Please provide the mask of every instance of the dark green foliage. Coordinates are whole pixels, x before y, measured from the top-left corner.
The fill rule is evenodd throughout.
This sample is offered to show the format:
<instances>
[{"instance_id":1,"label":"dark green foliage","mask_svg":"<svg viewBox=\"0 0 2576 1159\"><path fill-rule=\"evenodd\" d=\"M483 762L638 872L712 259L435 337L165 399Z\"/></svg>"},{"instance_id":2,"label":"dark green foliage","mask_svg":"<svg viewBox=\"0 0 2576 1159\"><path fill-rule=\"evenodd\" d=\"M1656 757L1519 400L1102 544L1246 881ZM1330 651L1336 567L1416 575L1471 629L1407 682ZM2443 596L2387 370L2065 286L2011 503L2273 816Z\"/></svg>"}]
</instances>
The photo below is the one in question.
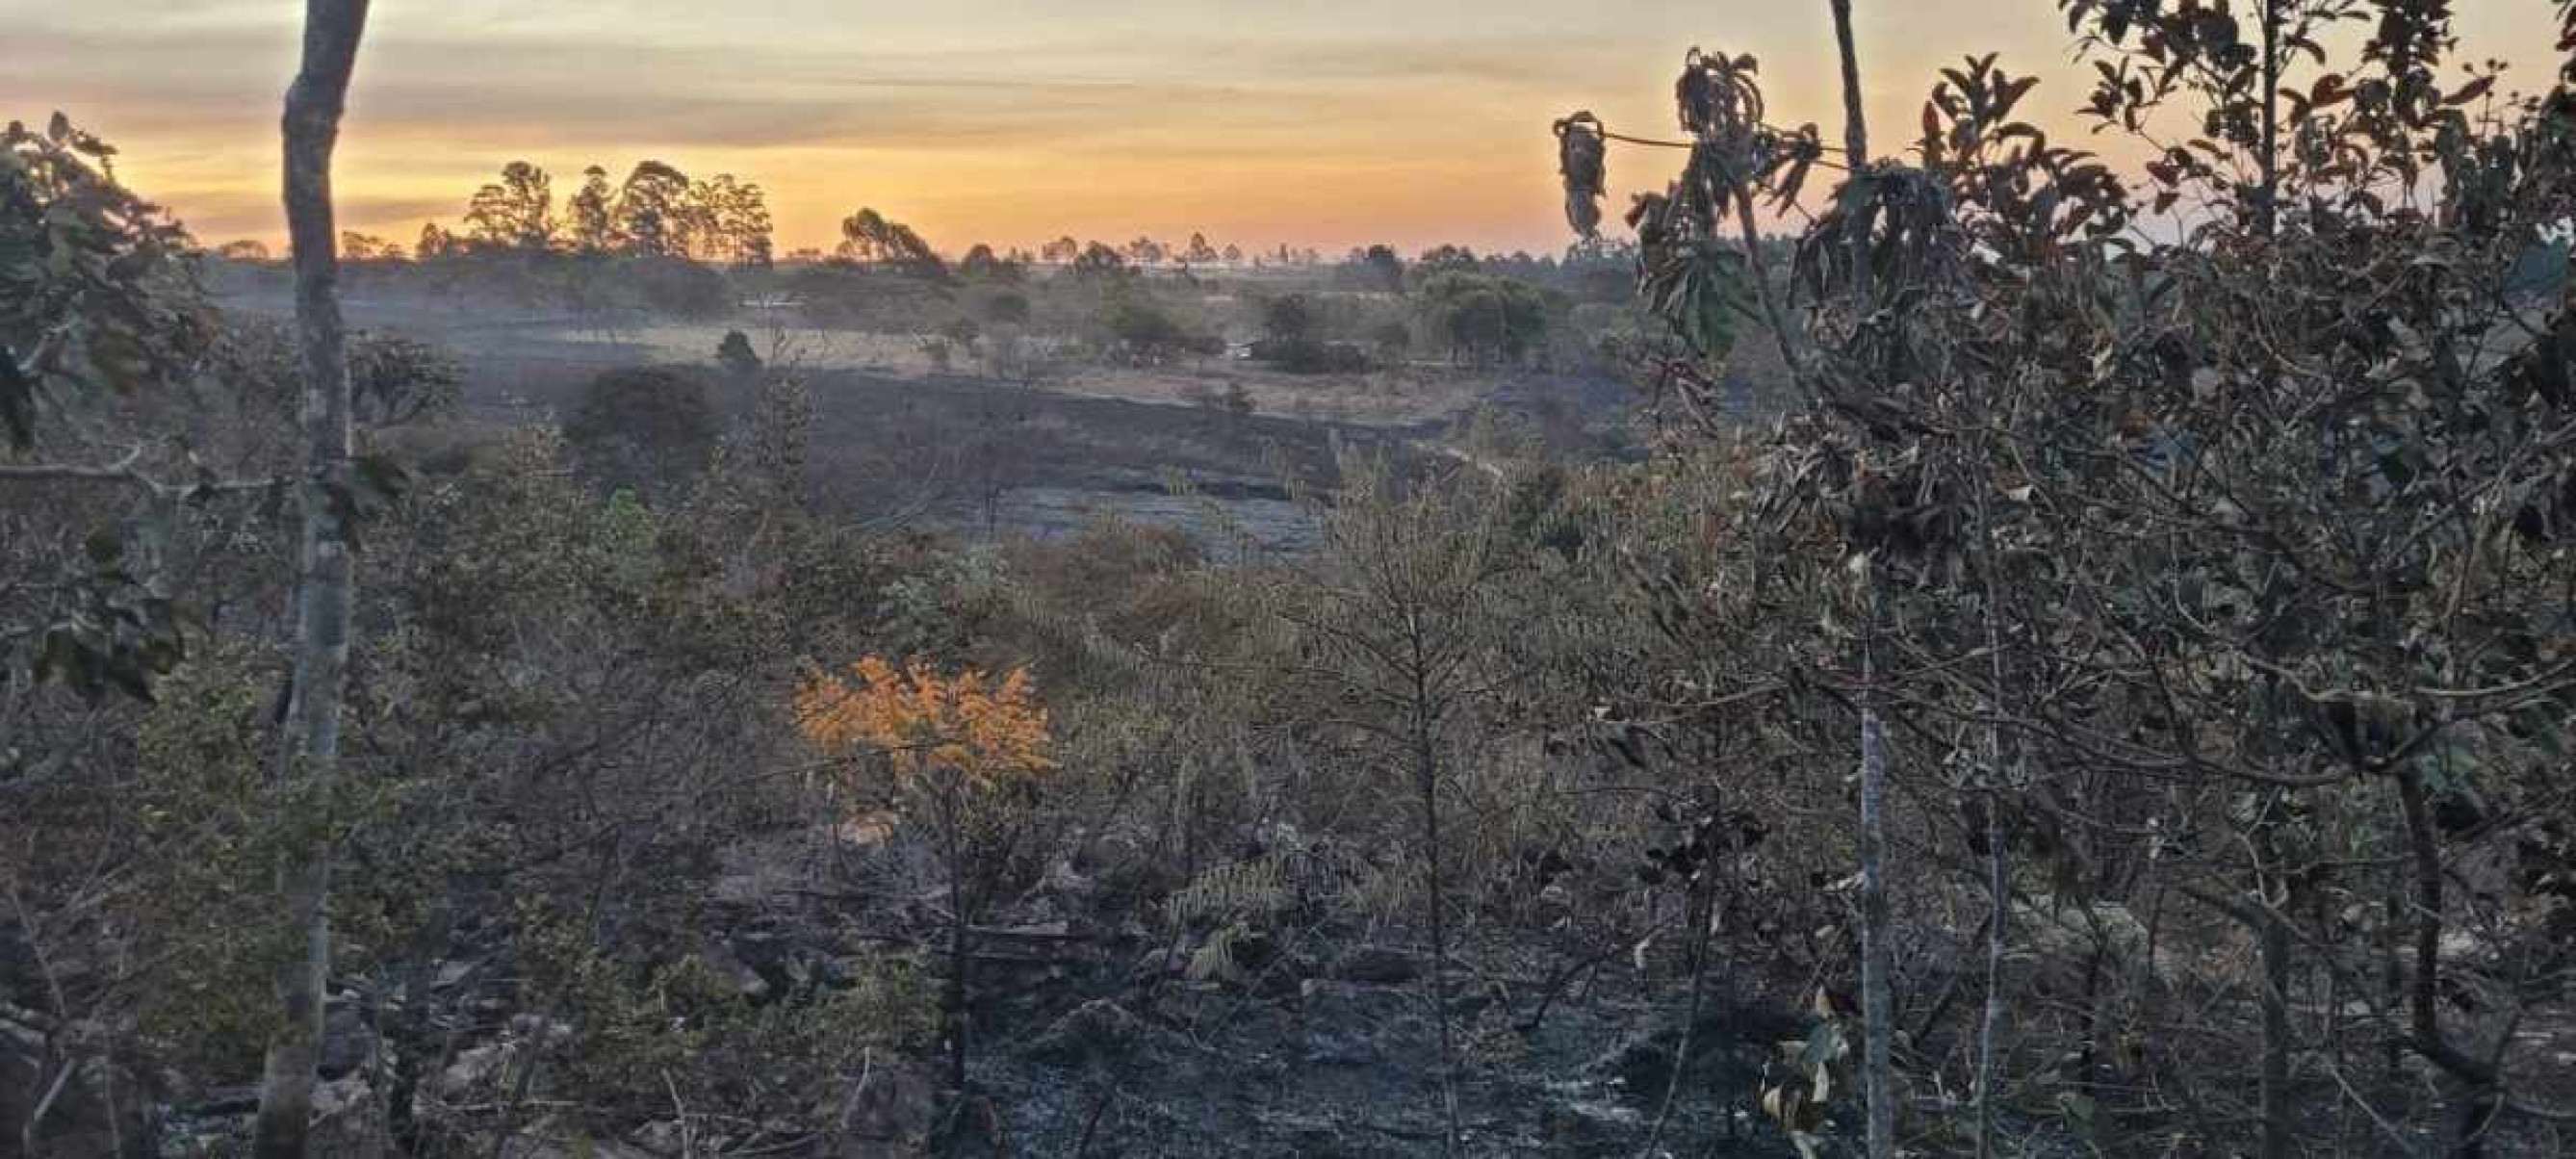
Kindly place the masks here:
<instances>
[{"instance_id":1,"label":"dark green foliage","mask_svg":"<svg viewBox=\"0 0 2576 1159\"><path fill-rule=\"evenodd\" d=\"M689 186L686 175L666 163L649 159L638 163L619 189L613 212L614 233L628 253L649 258L679 258L687 254L688 214L684 204Z\"/></svg>"},{"instance_id":2,"label":"dark green foliage","mask_svg":"<svg viewBox=\"0 0 2576 1159\"><path fill-rule=\"evenodd\" d=\"M932 329L954 313L953 287L941 281L915 276L900 267L865 264L838 258L797 268L785 280L785 288L801 300L805 318L815 325L895 332L920 332Z\"/></svg>"},{"instance_id":3,"label":"dark green foliage","mask_svg":"<svg viewBox=\"0 0 2576 1159\"><path fill-rule=\"evenodd\" d=\"M352 335L349 346L354 413L358 422L378 427L443 417L453 411L460 400L461 368L444 348L399 335L362 332Z\"/></svg>"},{"instance_id":4,"label":"dark green foliage","mask_svg":"<svg viewBox=\"0 0 2576 1159\"><path fill-rule=\"evenodd\" d=\"M1442 244L1424 252L1417 257L1412 267L1412 275L1417 282L1424 282L1444 274L1471 272L1481 269L1486 264L1472 249L1452 244Z\"/></svg>"},{"instance_id":5,"label":"dark green foliage","mask_svg":"<svg viewBox=\"0 0 2576 1159\"><path fill-rule=\"evenodd\" d=\"M1087 244L1071 262L1069 268L1072 275L1085 280L1103 282L1113 282L1132 276L1136 273L1118 251L1096 241Z\"/></svg>"},{"instance_id":6,"label":"dark green foliage","mask_svg":"<svg viewBox=\"0 0 2576 1159\"><path fill-rule=\"evenodd\" d=\"M757 375L763 367L762 361L752 347L748 336L739 330L729 330L721 340L715 356L717 364L733 377L741 380Z\"/></svg>"},{"instance_id":7,"label":"dark green foliage","mask_svg":"<svg viewBox=\"0 0 2576 1159\"><path fill-rule=\"evenodd\" d=\"M1372 353L1382 365L1396 365L1405 361L1411 349L1412 339L1411 328L1401 321L1389 320L1372 328L1369 334L1369 341Z\"/></svg>"},{"instance_id":8,"label":"dark green foliage","mask_svg":"<svg viewBox=\"0 0 2576 1159\"><path fill-rule=\"evenodd\" d=\"M1113 294L1103 308L1098 324L1105 337L1104 349L1111 357L1138 365L1158 365L1185 354L1207 355L1222 352L1222 341L1189 334L1166 310L1138 293Z\"/></svg>"},{"instance_id":9,"label":"dark green foliage","mask_svg":"<svg viewBox=\"0 0 2576 1159\"><path fill-rule=\"evenodd\" d=\"M1006 290L992 294L983 301L983 312L986 320L995 323L1014 325L1027 324L1031 314L1030 300L1024 292Z\"/></svg>"},{"instance_id":10,"label":"dark green foliage","mask_svg":"<svg viewBox=\"0 0 2576 1159\"><path fill-rule=\"evenodd\" d=\"M556 1082L579 1098L589 1129L616 1135L669 1109L675 1095L686 1105L729 1108L729 1113L766 1118L809 1116L826 1109L870 1056L918 1047L929 1037L929 992L917 964L894 956L868 962L837 988L814 983L756 1004L697 953L670 954L641 967L633 963L640 947L604 948L578 920L531 904L516 914L527 998L561 1012L577 1037L563 1045ZM492 1094L505 1092L514 1074L491 1075Z\"/></svg>"},{"instance_id":11,"label":"dark green foliage","mask_svg":"<svg viewBox=\"0 0 2576 1159\"><path fill-rule=\"evenodd\" d=\"M1524 282L1499 275L1453 270L1428 275L1415 292L1428 334L1448 349L1453 360L1465 360L1481 365L1495 363L1517 364L1544 348L1549 322L1549 305L1545 294Z\"/></svg>"},{"instance_id":12,"label":"dark green foliage","mask_svg":"<svg viewBox=\"0 0 2576 1159\"><path fill-rule=\"evenodd\" d=\"M212 470L184 445L173 456L179 481L159 483L135 466L147 449L139 439L111 451L86 445L122 413L168 416L197 402L178 391L146 389L178 385L216 346L215 315L202 294L190 239L174 220L118 183L111 164L117 150L56 114L41 133L12 121L0 134L0 442L17 451L42 450L81 487L127 486L165 501L212 478ZM59 681L95 702L112 690L148 700L151 682L177 664L185 653L181 604L156 581L164 529L62 491L19 512L0 510L0 531L20 572L0 578L0 675Z\"/></svg>"},{"instance_id":13,"label":"dark green foliage","mask_svg":"<svg viewBox=\"0 0 2576 1159\"><path fill-rule=\"evenodd\" d=\"M32 678L39 684L56 681L94 702L113 691L144 701L153 700L152 681L170 672L187 654L182 617L174 600L160 594L134 573L124 538L112 530L93 531L85 544L84 563L67 566L56 611L59 618L39 635L32 662Z\"/></svg>"},{"instance_id":14,"label":"dark green foliage","mask_svg":"<svg viewBox=\"0 0 2576 1159\"><path fill-rule=\"evenodd\" d=\"M1338 272L1337 279L1358 289L1390 293L1402 293L1405 287L1406 265L1391 246L1377 244L1352 252L1351 260Z\"/></svg>"},{"instance_id":15,"label":"dark green foliage","mask_svg":"<svg viewBox=\"0 0 2576 1159\"><path fill-rule=\"evenodd\" d=\"M605 170L595 165L585 170L583 186L565 201L562 214L556 213L550 174L525 160L506 164L497 182L485 185L469 200L462 238L442 237L435 245L426 231L419 256L425 260L447 249L540 260L559 253L655 258L680 258L751 268L766 268L772 256L772 225L762 188L725 173L697 181L667 163L648 159L638 163L620 187L610 188Z\"/></svg>"},{"instance_id":16,"label":"dark green foliage","mask_svg":"<svg viewBox=\"0 0 2576 1159\"><path fill-rule=\"evenodd\" d=\"M494 248L540 251L552 248L556 226L550 177L543 169L522 160L507 163L498 182L482 186L470 201L464 221L468 243Z\"/></svg>"},{"instance_id":17,"label":"dark green foliage","mask_svg":"<svg viewBox=\"0 0 2576 1159\"><path fill-rule=\"evenodd\" d=\"M1307 374L1356 372L1368 368L1368 355L1356 346L1323 340L1324 320L1316 303L1306 295L1293 293L1274 298L1262 304L1262 322L1265 338L1251 346L1252 357L1293 373Z\"/></svg>"},{"instance_id":18,"label":"dark green foliage","mask_svg":"<svg viewBox=\"0 0 2576 1159\"><path fill-rule=\"evenodd\" d=\"M960 260L958 272L968 280L1017 285L1025 279L1026 271L1022 263L998 257L989 245L977 242Z\"/></svg>"},{"instance_id":19,"label":"dark green foliage","mask_svg":"<svg viewBox=\"0 0 2576 1159\"><path fill-rule=\"evenodd\" d=\"M0 425L5 425L11 444L23 448L32 442L35 416L36 379L23 368L13 350L0 348Z\"/></svg>"},{"instance_id":20,"label":"dark green foliage","mask_svg":"<svg viewBox=\"0 0 2576 1159\"><path fill-rule=\"evenodd\" d=\"M881 266L930 281L944 281L949 272L945 263L924 239L909 226L886 218L873 209L864 208L842 222L839 256L866 265Z\"/></svg>"},{"instance_id":21,"label":"dark green foliage","mask_svg":"<svg viewBox=\"0 0 2576 1159\"><path fill-rule=\"evenodd\" d=\"M681 369L649 366L611 370L598 375L585 388L564 424L565 437L583 454L585 462L609 485L637 487L654 494L667 493L705 466L720 430L703 381Z\"/></svg>"},{"instance_id":22,"label":"dark green foliage","mask_svg":"<svg viewBox=\"0 0 2576 1159\"><path fill-rule=\"evenodd\" d=\"M1287 294L1270 300L1263 305L1262 323L1265 336L1275 342L1292 343L1311 341L1317 337L1320 323L1313 303L1304 294Z\"/></svg>"},{"instance_id":23,"label":"dark green foliage","mask_svg":"<svg viewBox=\"0 0 2576 1159\"><path fill-rule=\"evenodd\" d=\"M348 346L354 419L361 425L378 428L433 421L453 415L461 400L463 370L449 349L399 334L358 331L349 336ZM301 376L289 324L246 317L230 319L203 365L210 375L221 379L246 402L256 402L281 419L294 414L301 398Z\"/></svg>"},{"instance_id":24,"label":"dark green foliage","mask_svg":"<svg viewBox=\"0 0 2576 1159\"><path fill-rule=\"evenodd\" d=\"M735 306L729 284L719 271L684 257L655 255L621 259L616 266L616 277L637 296L643 306L653 312L674 317L696 319L721 317Z\"/></svg>"}]
</instances>

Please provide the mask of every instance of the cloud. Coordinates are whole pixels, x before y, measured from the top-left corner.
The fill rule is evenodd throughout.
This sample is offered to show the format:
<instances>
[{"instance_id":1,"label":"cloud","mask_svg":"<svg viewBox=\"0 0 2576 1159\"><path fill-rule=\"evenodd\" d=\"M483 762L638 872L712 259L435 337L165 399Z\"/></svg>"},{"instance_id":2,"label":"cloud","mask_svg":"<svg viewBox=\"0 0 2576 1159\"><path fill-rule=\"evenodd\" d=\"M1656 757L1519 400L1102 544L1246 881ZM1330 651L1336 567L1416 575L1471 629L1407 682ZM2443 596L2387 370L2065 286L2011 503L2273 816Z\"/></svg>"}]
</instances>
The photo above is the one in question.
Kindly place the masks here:
<instances>
[{"instance_id":1,"label":"cloud","mask_svg":"<svg viewBox=\"0 0 2576 1159\"><path fill-rule=\"evenodd\" d=\"M666 43L630 31L608 36L553 32L490 38L443 31L381 34L367 49L352 98L352 122L407 136L526 145L540 140L751 148L825 143L893 147L1002 147L1124 134L1143 124L1261 133L1297 126L1308 136L1370 131L1371 116L1334 124L1318 118L1373 111L1383 116L1391 87L1418 111L1426 92L1530 85L1553 72L1572 77L1565 38L1469 36L1433 48L1353 34L1320 34L1246 42L1203 37L1141 43L1092 35L1009 50L850 50L827 44L707 45ZM174 6L190 17L117 30L37 25L16 37L29 66L0 83L0 97L19 102L50 92L106 109L145 132L174 134L233 131L272 113L291 61L292 41L270 18L277 6L205 3ZM1594 38L1575 43L1598 56L1608 43Z\"/></svg>"},{"instance_id":2,"label":"cloud","mask_svg":"<svg viewBox=\"0 0 2576 1159\"><path fill-rule=\"evenodd\" d=\"M921 6L787 0L721 6L700 0L445 0L375 6L342 151L343 218L378 233L426 215L452 219L474 186L508 160L526 156L565 175L595 161L619 170L648 155L694 172L727 170L769 186L787 245L809 243L857 203L908 206L941 237L1166 234L1203 226L1292 241L1562 240L1547 123L1578 106L1650 133L1670 124L1669 81L1683 49L1698 41L1764 57L1775 119L1833 125L1838 115L1829 41L1820 14L1800 5L1739 5L1715 28L1706 0L1640 0L1608 10L1526 0L946 0ZM277 104L295 61L298 6L274 0L128 0L112 5L0 0L0 117L41 118L57 106L127 149L122 172L211 235L273 232ZM2068 55L2062 25L2044 4L2004 6L1989 0L1915 0L1863 6L1874 122L1909 124L1930 64L1973 49L2003 48L2016 67L2047 70ZM2546 5L2529 5L2512 23L2493 15L2470 47L2548 43ZM1661 183L1673 158L1627 151L1612 157L1613 192ZM2040 101L2059 110L2075 103L2082 70L2054 72Z\"/></svg>"},{"instance_id":3,"label":"cloud","mask_svg":"<svg viewBox=\"0 0 2576 1159\"><path fill-rule=\"evenodd\" d=\"M243 237L267 238L283 232L284 214L274 190L207 190L189 196L178 206L179 216L191 233L204 242L217 243ZM457 198L357 194L341 196L335 212L342 229L383 234L408 242L422 221L451 218L456 212Z\"/></svg>"}]
</instances>

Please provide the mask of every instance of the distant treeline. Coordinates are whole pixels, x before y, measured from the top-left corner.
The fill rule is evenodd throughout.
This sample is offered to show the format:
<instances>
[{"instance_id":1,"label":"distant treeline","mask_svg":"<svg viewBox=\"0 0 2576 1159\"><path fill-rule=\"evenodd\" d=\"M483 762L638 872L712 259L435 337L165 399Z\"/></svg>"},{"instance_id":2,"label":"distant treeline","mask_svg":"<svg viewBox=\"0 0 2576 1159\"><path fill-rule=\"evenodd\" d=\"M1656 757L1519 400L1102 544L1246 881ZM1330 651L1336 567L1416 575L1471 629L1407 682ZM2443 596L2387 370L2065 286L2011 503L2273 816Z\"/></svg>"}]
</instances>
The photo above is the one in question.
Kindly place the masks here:
<instances>
[{"instance_id":1,"label":"distant treeline","mask_svg":"<svg viewBox=\"0 0 2576 1159\"><path fill-rule=\"evenodd\" d=\"M949 261L915 229L864 207L840 222L840 239L830 251L805 247L779 255L764 188L727 172L696 179L667 162L649 159L637 163L623 181L612 184L606 167L588 166L579 189L557 203L552 174L534 163L514 160L472 194L456 227L426 221L412 244L354 230L341 233L341 256L345 261L383 263L485 255L608 255L681 259L719 265L764 268L776 263L813 264L839 261L938 276L952 272ZM1262 251L1214 241L1195 230L1181 243L1141 235L1122 244L1079 239L1067 233L1031 249L974 243L956 260L954 272L971 277L1003 276L1038 264L1098 271L1120 268L1321 268L1332 264L1320 249L1280 244ZM1467 247L1446 243L1423 250L1410 265L1424 272L1478 268L1525 278L1551 279L1560 269L1626 257L1618 243L1593 241L1559 258L1522 252L1480 256ZM1353 289L1402 290L1408 264L1394 247L1382 244L1349 249L1337 279ZM242 263L281 259L261 240L238 240L215 247L216 256Z\"/></svg>"}]
</instances>

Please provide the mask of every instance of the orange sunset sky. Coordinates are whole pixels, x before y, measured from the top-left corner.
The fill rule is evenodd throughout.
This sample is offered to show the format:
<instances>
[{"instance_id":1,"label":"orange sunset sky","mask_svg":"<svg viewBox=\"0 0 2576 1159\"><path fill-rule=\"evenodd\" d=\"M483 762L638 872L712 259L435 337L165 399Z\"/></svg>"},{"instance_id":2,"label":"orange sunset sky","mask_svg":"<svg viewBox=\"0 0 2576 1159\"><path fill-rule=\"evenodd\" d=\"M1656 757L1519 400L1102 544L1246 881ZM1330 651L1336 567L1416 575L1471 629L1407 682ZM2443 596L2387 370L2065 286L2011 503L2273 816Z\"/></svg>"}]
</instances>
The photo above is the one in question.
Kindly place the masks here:
<instances>
[{"instance_id":1,"label":"orange sunset sky","mask_svg":"<svg viewBox=\"0 0 2576 1159\"><path fill-rule=\"evenodd\" d=\"M408 242L429 218L453 222L471 191L512 158L555 172L560 197L590 162L621 176L639 158L661 158L696 176L728 171L768 189L782 250L830 244L836 220L865 204L911 224L952 253L975 241L1028 246L1053 236L1184 239L1193 230L1248 246L1465 243L1481 248L1552 250L1565 244L1549 121L1588 106L1625 131L1666 133L1674 67L1691 44L1759 54L1769 77L1774 121L1837 127L1826 0L1565 3L1558 0L514 0L377 0L340 155L342 224ZM283 0L0 0L0 117L36 121L58 108L119 146L127 182L178 211L204 240L277 239L275 109L293 62L302 4ZM2068 132L2084 83L2053 0L1856 0L1880 150L1903 146L1932 68L1970 51L2001 50L2008 67L2048 77L2029 108ZM2515 60L2524 86L2545 85L2554 29L2548 0L2458 0L2468 53ZM1671 155L1628 151L1612 155L1613 206L1668 174Z\"/></svg>"}]
</instances>

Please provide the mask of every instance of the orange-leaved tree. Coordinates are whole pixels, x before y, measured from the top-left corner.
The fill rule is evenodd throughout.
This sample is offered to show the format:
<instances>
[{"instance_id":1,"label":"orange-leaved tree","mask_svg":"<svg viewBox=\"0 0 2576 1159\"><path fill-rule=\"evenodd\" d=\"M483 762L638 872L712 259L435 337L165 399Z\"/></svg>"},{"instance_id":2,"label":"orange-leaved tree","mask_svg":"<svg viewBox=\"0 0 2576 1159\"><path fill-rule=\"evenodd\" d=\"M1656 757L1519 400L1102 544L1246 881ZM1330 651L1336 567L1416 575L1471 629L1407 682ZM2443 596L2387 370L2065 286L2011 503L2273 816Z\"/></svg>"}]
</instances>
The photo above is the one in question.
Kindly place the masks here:
<instances>
[{"instance_id":1,"label":"orange-leaved tree","mask_svg":"<svg viewBox=\"0 0 2576 1159\"><path fill-rule=\"evenodd\" d=\"M926 815L936 826L937 853L944 866L951 894L949 1012L950 1086L964 1089L969 1039L969 938L976 900L969 869L968 828L977 808L1053 768L1048 717L1026 668L1015 668L997 679L971 666L950 677L918 657L899 667L878 656L867 656L849 667L848 676L818 671L800 689L796 703L799 728L810 742L843 761L852 775L884 772L910 815Z\"/></svg>"}]
</instances>

